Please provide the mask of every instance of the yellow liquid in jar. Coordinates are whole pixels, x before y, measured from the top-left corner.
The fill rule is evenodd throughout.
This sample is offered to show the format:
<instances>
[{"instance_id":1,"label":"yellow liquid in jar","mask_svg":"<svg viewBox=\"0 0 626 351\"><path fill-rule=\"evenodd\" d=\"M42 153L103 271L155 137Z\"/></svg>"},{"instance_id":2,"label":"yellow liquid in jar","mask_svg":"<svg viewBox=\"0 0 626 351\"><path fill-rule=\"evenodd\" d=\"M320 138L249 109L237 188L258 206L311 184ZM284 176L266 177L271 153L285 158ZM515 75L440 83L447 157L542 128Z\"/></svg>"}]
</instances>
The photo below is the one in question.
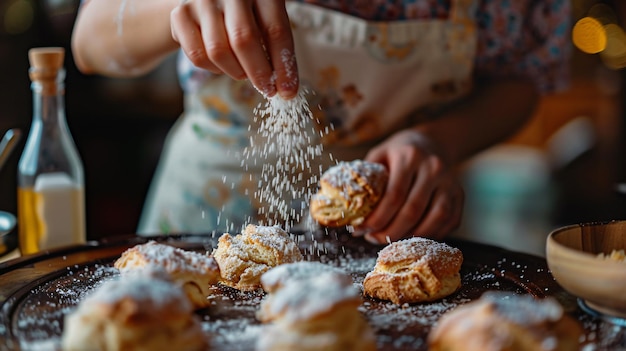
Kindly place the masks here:
<instances>
[{"instance_id":1,"label":"yellow liquid in jar","mask_svg":"<svg viewBox=\"0 0 626 351\"><path fill-rule=\"evenodd\" d=\"M83 188L74 185L70 186L43 188L29 188L18 187L18 222L19 244L22 255L34 253L47 249L85 242L86 238L85 233L84 194Z\"/></svg>"}]
</instances>

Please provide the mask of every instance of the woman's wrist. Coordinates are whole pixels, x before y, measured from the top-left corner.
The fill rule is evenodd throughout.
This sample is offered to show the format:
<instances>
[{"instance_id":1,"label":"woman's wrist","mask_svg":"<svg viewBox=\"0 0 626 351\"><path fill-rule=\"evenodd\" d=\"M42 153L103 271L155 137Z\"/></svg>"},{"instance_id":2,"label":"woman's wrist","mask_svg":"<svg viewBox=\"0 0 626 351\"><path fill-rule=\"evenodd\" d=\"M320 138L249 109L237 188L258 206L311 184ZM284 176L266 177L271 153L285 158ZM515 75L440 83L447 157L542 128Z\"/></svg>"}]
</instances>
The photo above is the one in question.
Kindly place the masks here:
<instances>
[{"instance_id":1,"label":"woman's wrist","mask_svg":"<svg viewBox=\"0 0 626 351\"><path fill-rule=\"evenodd\" d=\"M417 126L407 130L407 132L412 134L412 138L417 145L433 154L437 155L446 165L451 166L456 165L456 160L450 144L438 139L437 133L433 133L428 126Z\"/></svg>"}]
</instances>

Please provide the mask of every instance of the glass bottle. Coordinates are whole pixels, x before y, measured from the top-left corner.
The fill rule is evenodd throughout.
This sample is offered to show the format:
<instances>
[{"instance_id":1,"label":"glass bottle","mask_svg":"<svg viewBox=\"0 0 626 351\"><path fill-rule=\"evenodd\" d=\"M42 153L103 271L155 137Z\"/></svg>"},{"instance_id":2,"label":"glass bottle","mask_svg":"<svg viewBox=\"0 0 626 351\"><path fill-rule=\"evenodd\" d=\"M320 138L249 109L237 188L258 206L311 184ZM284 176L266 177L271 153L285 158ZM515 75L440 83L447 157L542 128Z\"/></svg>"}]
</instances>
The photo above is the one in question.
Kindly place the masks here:
<instances>
[{"instance_id":1,"label":"glass bottle","mask_svg":"<svg viewBox=\"0 0 626 351\"><path fill-rule=\"evenodd\" d=\"M23 255L57 247L86 242L85 225L84 174L82 163L66 122L64 102L64 86L65 72L63 65L65 52L63 48L33 48L29 52L31 88L33 93L33 119L27 140L18 165L18 221L19 247Z\"/></svg>"}]
</instances>

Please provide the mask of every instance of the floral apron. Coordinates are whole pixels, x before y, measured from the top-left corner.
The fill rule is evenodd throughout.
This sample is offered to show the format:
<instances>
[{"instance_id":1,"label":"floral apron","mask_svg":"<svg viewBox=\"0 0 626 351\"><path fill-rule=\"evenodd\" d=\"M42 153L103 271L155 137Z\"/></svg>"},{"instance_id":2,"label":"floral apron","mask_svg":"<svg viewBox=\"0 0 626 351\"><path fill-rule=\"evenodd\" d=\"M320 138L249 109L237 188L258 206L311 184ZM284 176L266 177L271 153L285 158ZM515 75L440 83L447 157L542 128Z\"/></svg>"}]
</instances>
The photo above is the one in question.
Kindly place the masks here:
<instances>
[{"instance_id":1,"label":"floral apron","mask_svg":"<svg viewBox=\"0 0 626 351\"><path fill-rule=\"evenodd\" d=\"M455 100L469 93L476 49L475 6L473 0L453 0L448 19L437 19L383 22L372 22L310 4L287 2L287 8L292 25L301 84L310 92L307 97L317 128L325 131L317 142L323 144L327 156L310 169L326 169L333 161L363 158L369 148L382 139L416 121L421 109ZM204 74L203 82L185 94L185 111L170 131L148 195L138 230L139 234L180 233L210 233L216 231L237 231L247 223L263 223L264 219L256 210L262 205L253 195L262 171L259 165L242 165L242 155L256 129L253 111L263 100L247 81L234 81L228 77L212 75L198 70L182 69L189 74L180 79L190 79L189 75ZM180 66L192 64L181 54Z\"/></svg>"}]
</instances>

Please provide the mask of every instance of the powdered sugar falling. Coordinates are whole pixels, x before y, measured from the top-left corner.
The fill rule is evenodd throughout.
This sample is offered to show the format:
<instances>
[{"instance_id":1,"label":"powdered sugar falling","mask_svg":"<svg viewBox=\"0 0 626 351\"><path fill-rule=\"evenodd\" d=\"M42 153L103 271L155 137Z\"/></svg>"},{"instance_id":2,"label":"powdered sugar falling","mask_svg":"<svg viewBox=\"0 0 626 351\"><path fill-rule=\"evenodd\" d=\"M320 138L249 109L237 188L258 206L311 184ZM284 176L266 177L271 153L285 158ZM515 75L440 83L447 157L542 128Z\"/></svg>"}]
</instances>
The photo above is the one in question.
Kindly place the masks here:
<instances>
[{"instance_id":1,"label":"powdered sugar falling","mask_svg":"<svg viewBox=\"0 0 626 351\"><path fill-rule=\"evenodd\" d=\"M262 165L261 176L259 180L258 189L253 195L262 205L258 212L267 219L268 224L282 225L288 230L303 219L312 193L311 185L317 184L321 172L314 174L314 160L322 157L323 151L315 126L318 122L314 118L306 99L307 91L301 88L296 97L287 101L278 95L268 98L254 110L255 120L259 125L257 133L253 133L250 139L250 146L243 151L242 168L251 165Z\"/></svg>"}]
</instances>

